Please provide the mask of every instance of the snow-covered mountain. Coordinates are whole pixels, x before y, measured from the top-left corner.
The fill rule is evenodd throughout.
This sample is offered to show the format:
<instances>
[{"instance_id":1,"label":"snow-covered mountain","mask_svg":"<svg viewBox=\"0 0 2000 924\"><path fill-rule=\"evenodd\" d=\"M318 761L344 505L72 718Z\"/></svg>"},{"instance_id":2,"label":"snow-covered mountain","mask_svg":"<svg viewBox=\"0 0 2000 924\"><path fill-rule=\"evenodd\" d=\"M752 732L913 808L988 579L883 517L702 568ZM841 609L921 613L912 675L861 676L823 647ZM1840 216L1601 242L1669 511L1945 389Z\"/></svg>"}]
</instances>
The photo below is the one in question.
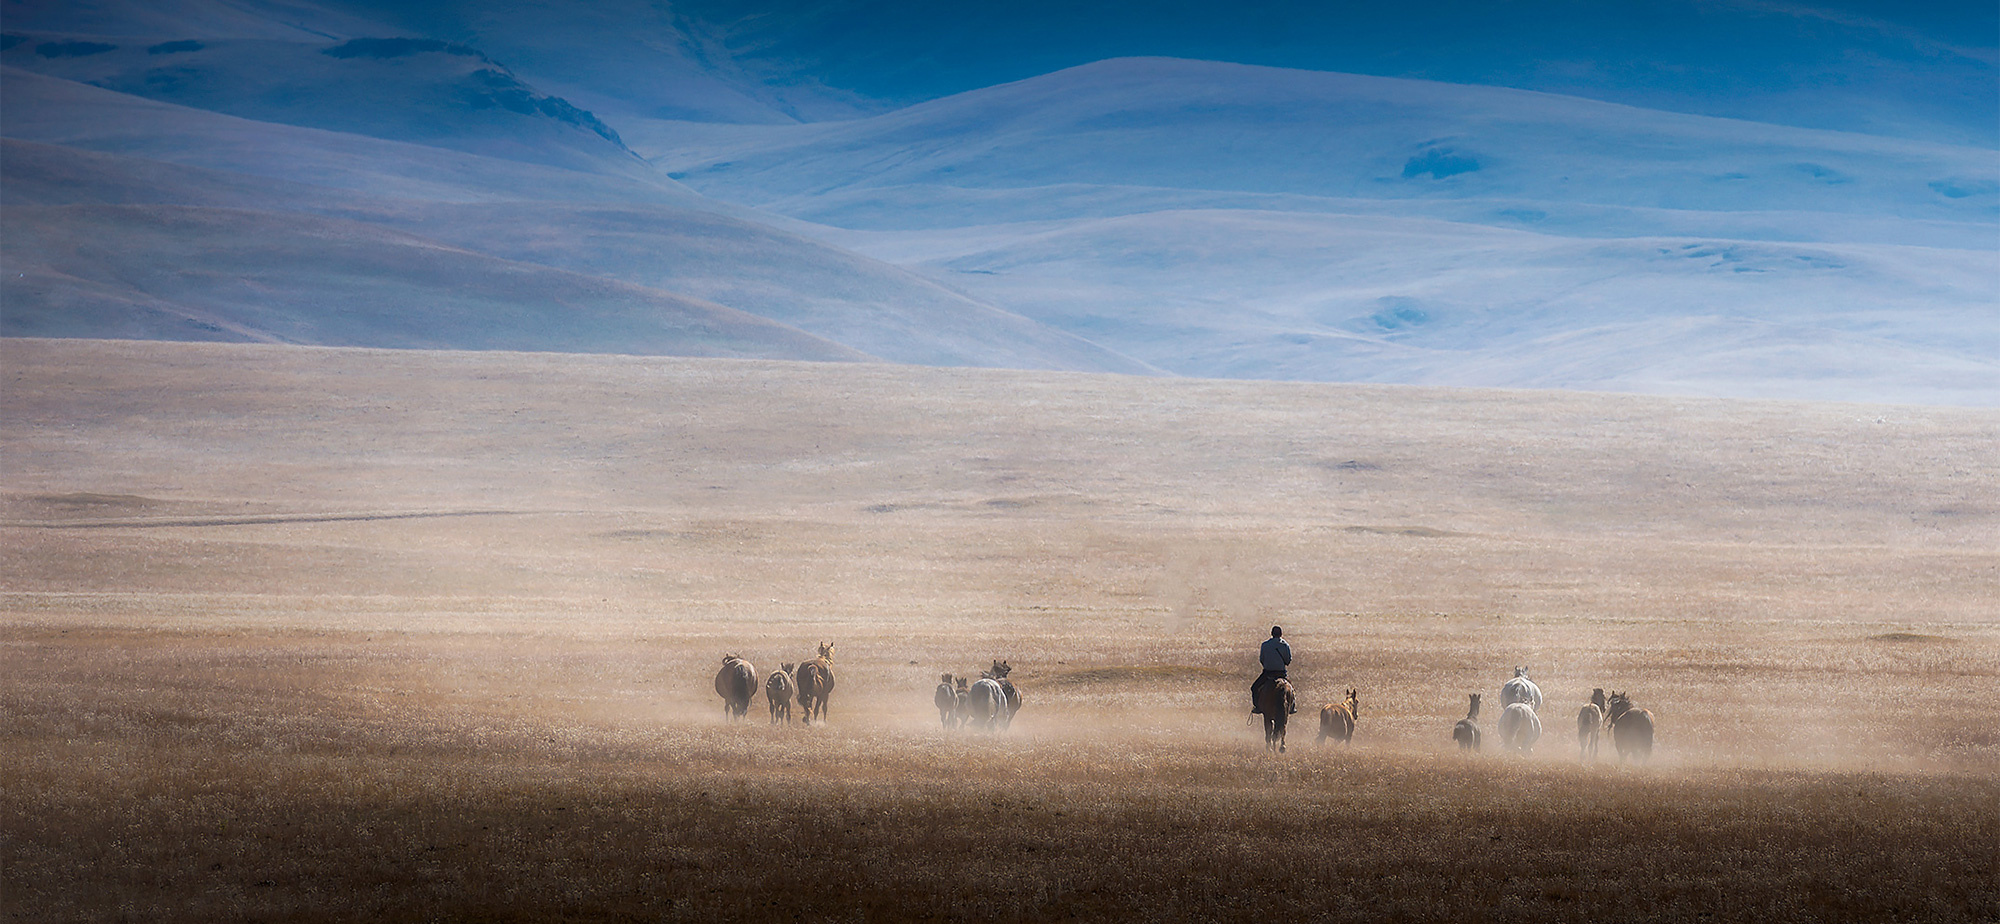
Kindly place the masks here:
<instances>
[{"instance_id":1,"label":"snow-covered mountain","mask_svg":"<svg viewBox=\"0 0 2000 924\"><path fill-rule=\"evenodd\" d=\"M1182 375L1604 388L1927 402L1990 401L2000 396L2000 184L1993 150L1679 114L1517 90L1162 59L1113 60L838 124L740 128L659 157L695 190L845 229L822 238L930 273L956 287Z\"/></svg>"},{"instance_id":2,"label":"snow-covered mountain","mask_svg":"<svg viewBox=\"0 0 2000 924\"><path fill-rule=\"evenodd\" d=\"M1836 213L1925 221L1992 222L2000 213L1992 150L1692 116L1526 91L1168 59L1121 59L968 93L857 121L759 130L756 147L665 152L677 175L708 193L791 211L795 203L858 187L1025 188L1082 185L1361 199L1484 200L1683 211ZM981 218L979 203L961 209L921 218L956 226ZM841 213L817 213L837 224L853 224Z\"/></svg>"},{"instance_id":3,"label":"snow-covered mountain","mask_svg":"<svg viewBox=\"0 0 2000 924\"><path fill-rule=\"evenodd\" d=\"M1655 30L1580 4L1559 29L1529 34L1552 13L1445 3L1454 19L1348 8L1352 33L1332 38L1326 5L1252 4L1242 15L1299 25L1260 53L1233 22L1195 29L1207 5L1176 5L1133 33L1053 32L1033 46L1033 26L1135 13L1128 5L1029 5L991 26L987 52L967 44L981 19L863 0L812 8L733 0L393 4L387 0L114 0L60 5L7 0L0 58L1 333L257 339L378 345L756 355L1243 377L1577 388L2000 405L2000 155L1981 120L1996 57L1978 11L1937 11L1938 22L1856 6L1661 2ZM1092 58L1124 50L1214 52L1274 63L1352 64L1377 76L1162 57ZM1089 63L941 96L951 82L1079 55ZM1002 62L992 49L1034 47Z\"/></svg>"},{"instance_id":4,"label":"snow-covered mountain","mask_svg":"<svg viewBox=\"0 0 2000 924\"><path fill-rule=\"evenodd\" d=\"M18 36L2 54L37 69L0 69L0 135L10 142L0 163L8 246L0 255L0 333L12 335L176 337L374 346L531 349L885 361L1144 373L1156 370L1075 336L952 291L917 274L798 235L777 219L691 193L625 147L613 130L527 86L512 108L479 96L499 84L484 53L430 39L232 40L162 53L159 61L218 50L183 83L153 79L154 43ZM260 82L252 62L269 57L281 75ZM359 43L386 53L343 56Z\"/></svg>"},{"instance_id":5,"label":"snow-covered mountain","mask_svg":"<svg viewBox=\"0 0 2000 924\"><path fill-rule=\"evenodd\" d=\"M905 106L1111 59L1155 56L1534 90L1655 110L1993 147L2000 144L1999 8L1986 0L1811 0L1779 3L1766 0L1432 0L1419 4L1284 0L1020 0L1004 4L949 4L902 0L679 0L675 10L706 24L710 41L734 52L735 66L780 83L818 82Z\"/></svg>"}]
</instances>

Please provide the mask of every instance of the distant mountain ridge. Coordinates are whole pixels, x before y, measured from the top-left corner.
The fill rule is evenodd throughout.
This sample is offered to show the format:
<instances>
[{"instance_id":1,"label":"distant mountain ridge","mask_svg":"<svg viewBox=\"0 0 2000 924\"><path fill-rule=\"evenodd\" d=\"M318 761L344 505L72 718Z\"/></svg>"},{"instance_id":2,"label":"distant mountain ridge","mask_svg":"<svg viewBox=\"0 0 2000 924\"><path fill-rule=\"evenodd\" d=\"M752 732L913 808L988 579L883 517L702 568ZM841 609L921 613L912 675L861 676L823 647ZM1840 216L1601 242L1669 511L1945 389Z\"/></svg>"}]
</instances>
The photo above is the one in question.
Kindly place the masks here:
<instances>
[{"instance_id":1,"label":"distant mountain ridge","mask_svg":"<svg viewBox=\"0 0 2000 924\"><path fill-rule=\"evenodd\" d=\"M863 120L769 130L765 143L703 163L672 151L676 176L714 195L767 204L860 186L926 185L973 188L1105 185L1374 199L1505 198L1678 210L1874 212L1912 219L1991 221L2000 217L2000 185L1990 174L1997 156L1983 149L1674 114L1528 91L1168 59L1120 59L958 95Z\"/></svg>"},{"instance_id":2,"label":"distant mountain ridge","mask_svg":"<svg viewBox=\"0 0 2000 924\"><path fill-rule=\"evenodd\" d=\"M1754 0L1540 0L1534 3L1438 0L1416 5L1288 0L1183 0L1168 5L1147 0L1027 0L1001 5L934 4L908 0L682 0L674 5L702 23L745 69L774 82L817 81L904 106L1117 58L1166 57L1531 90L1665 111L2000 148L2000 7L1981 0L1817 0L1783 4Z\"/></svg>"},{"instance_id":3,"label":"distant mountain ridge","mask_svg":"<svg viewBox=\"0 0 2000 924\"><path fill-rule=\"evenodd\" d=\"M565 100L539 92L476 49L439 40L398 37L362 37L339 42L303 43L262 39L176 40L124 44L9 32L0 63L142 97L248 118L415 142L545 164L588 169L615 153L637 160L612 128Z\"/></svg>"},{"instance_id":4,"label":"distant mountain ridge","mask_svg":"<svg viewBox=\"0 0 2000 924\"><path fill-rule=\"evenodd\" d=\"M1787 10L1733 0L1664 2L1647 9L1694 19L1638 22L1559 3L1575 21L1512 50L1485 49L1462 64L1384 60L1330 38L1316 61L1358 60L1376 75L1156 56L1099 57L962 92L936 90L1001 65L974 48L946 62L982 14L948 22L899 0L845 0L811 11L786 2L601 0L580 5L395 3L390 0L106 0L69 6L7 0L0 44L0 335L140 336L481 349L684 353L1255 378L1567 388L2000 405L2000 155L1976 128L1995 52L1966 28L1984 14L1942 14L1935 23L1862 7L1873 0ZM1129 47L1235 49L1247 59L1298 53L1302 35L1351 13L1354 36L1385 36L1422 16L1256 2L1237 11L1270 27L1290 53L1254 52L1239 21L1217 21L1211 45L1189 37L1203 2L1168 9ZM1471 49L1485 27L1497 40L1549 15L1447 2L1440 48ZM1026 6L1023 23L995 23L993 49L1027 41L1023 26L1131 13L1132 5ZM1557 70L1517 65L1546 42L1571 41L1587 87L1567 95ZM1627 48L1639 70L1677 61L1700 63L1682 79L1609 74L1605 49ZM1117 49L1123 40L1092 33L1051 35L1049 59ZM1849 66L1853 84L1816 92L1805 78L1839 72L1841 54L1879 55ZM1767 60L1731 41L1776 41ZM1484 74L1491 86L1434 78Z\"/></svg>"},{"instance_id":5,"label":"distant mountain ridge","mask_svg":"<svg viewBox=\"0 0 2000 924\"><path fill-rule=\"evenodd\" d=\"M170 59L215 50L205 72L236 73L232 80L193 80L152 92L208 104L195 110L45 73L96 59L89 72L108 83L147 78L114 49L48 57L19 41L5 55L35 54L40 71L0 70L0 133L15 141L0 164L9 248L0 282L0 333L15 335L190 337L377 346L534 349L986 365L1147 373L1149 367L1077 337L949 291L917 275L759 223L752 212L691 194L623 146L614 132L524 89L511 106L481 104L465 91L514 93L481 52L433 40L295 43L243 39L166 53ZM444 205L471 202L534 204L503 213L543 244L492 253L483 245L515 238L466 214L432 231L465 247L408 233ZM352 65L375 72L363 85L388 116L358 127L344 77L290 92L302 77ZM636 248L679 248L650 262L609 267L578 252L611 235ZM44 245L63 241L104 243L99 260L52 260ZM282 60L294 83L253 81L245 61ZM329 260L327 241L368 242ZM250 265L240 258L251 240L266 254ZM571 242L549 246L559 215ZM167 226L197 237L190 242L160 232ZM148 204L182 209L93 208ZM153 54L135 43L128 57ZM617 228L587 227L600 217Z\"/></svg>"},{"instance_id":6,"label":"distant mountain ridge","mask_svg":"<svg viewBox=\"0 0 2000 924\"><path fill-rule=\"evenodd\" d=\"M1970 147L1668 113L1520 90L1167 59L1109 60L843 123L747 128L658 157L695 190L836 227L824 239L928 272L955 287L1183 375L1740 393L1782 397L1986 402L2000 398L2000 184L1994 152Z\"/></svg>"}]
</instances>

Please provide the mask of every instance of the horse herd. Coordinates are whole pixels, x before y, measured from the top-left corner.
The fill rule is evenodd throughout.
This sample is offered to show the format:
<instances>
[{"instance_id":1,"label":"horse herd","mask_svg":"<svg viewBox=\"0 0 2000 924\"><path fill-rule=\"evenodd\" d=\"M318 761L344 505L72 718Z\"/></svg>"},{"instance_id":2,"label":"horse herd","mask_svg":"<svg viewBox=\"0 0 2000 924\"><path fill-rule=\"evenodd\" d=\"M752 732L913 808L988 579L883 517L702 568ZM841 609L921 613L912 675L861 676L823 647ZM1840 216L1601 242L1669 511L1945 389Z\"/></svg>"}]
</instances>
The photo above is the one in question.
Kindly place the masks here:
<instances>
[{"instance_id":1,"label":"horse herd","mask_svg":"<svg viewBox=\"0 0 2000 924\"><path fill-rule=\"evenodd\" d=\"M786 663L769 675L764 685L772 723L790 722L792 702L795 698L801 711L801 724L825 721L827 702L835 684L833 643L821 643L818 647L818 658L798 664ZM725 718L743 719L758 689L756 670L750 662L735 654L726 654L715 679L715 690L724 700Z\"/></svg>"},{"instance_id":2,"label":"horse herd","mask_svg":"<svg viewBox=\"0 0 2000 924\"><path fill-rule=\"evenodd\" d=\"M1614 692L1607 698L1603 688L1596 688L1577 716L1577 735L1580 761L1596 761L1602 734L1610 733L1621 763L1628 757L1641 762L1650 759L1654 735L1653 714L1647 709L1635 708L1625 692ZM1497 727L1503 749L1529 754L1543 732L1538 712L1543 706L1542 693L1523 667L1515 667L1513 676L1500 687L1502 711ZM1453 737L1461 750L1478 751L1482 745L1478 719L1482 694L1472 693L1467 716L1454 726Z\"/></svg>"},{"instance_id":3,"label":"horse herd","mask_svg":"<svg viewBox=\"0 0 2000 924\"><path fill-rule=\"evenodd\" d=\"M982 672L979 681L971 682L965 677L944 673L934 695L934 702L939 711L941 723L945 729L968 726L987 731L1009 728L1013 716L1020 708L1021 696L1008 677L1012 667L1004 660L994 660L990 668Z\"/></svg>"},{"instance_id":4,"label":"horse herd","mask_svg":"<svg viewBox=\"0 0 2000 924\"><path fill-rule=\"evenodd\" d=\"M1008 678L1012 669L1006 660L994 660L977 681L945 673L933 695L943 728L1006 729L1021 706L1021 694ZM1599 687L1577 714L1579 761L1596 761L1602 735L1609 733L1620 759L1649 760L1654 738L1653 713L1634 706L1624 691L1607 694ZM827 701L835 684L833 643L820 643L817 658L800 664L786 663L767 677L764 687L773 724L790 722L792 701L797 699L803 724L825 721ZM1543 733L1539 712L1544 704L1542 693L1523 666L1514 668L1514 675L1500 686L1501 715L1496 727L1502 749L1528 755ZM723 697L726 719L743 719L758 689L754 666L736 654L727 654L715 679L715 691ZM1289 714L1295 710L1295 692L1288 680L1280 679L1260 691L1256 705L1264 720L1267 749L1283 752ZM1342 701L1321 706L1318 742L1351 743L1360 712L1357 691L1350 688ZM1461 751L1480 751L1483 737L1479 722L1481 694L1471 693L1467 715L1453 726L1452 737Z\"/></svg>"},{"instance_id":5,"label":"horse herd","mask_svg":"<svg viewBox=\"0 0 2000 924\"><path fill-rule=\"evenodd\" d=\"M1007 728L1021 705L1021 694L1007 678L1012 669L1006 660L994 660L976 683L945 673L934 697L946 729L968 726L988 731ZM797 664L787 663L769 674L763 685L772 724L790 723L792 702L797 700L801 724L825 723L828 698L835 685L834 644L820 643L816 659ZM734 653L726 654L714 682L715 691L723 698L726 720L743 720L758 689L755 667L746 659Z\"/></svg>"},{"instance_id":6,"label":"horse herd","mask_svg":"<svg viewBox=\"0 0 2000 924\"><path fill-rule=\"evenodd\" d=\"M1640 762L1650 759L1653 741L1653 714L1648 710L1635 708L1626 694L1618 691L1607 698L1603 689L1594 689L1591 702L1580 709L1577 718L1579 760L1595 761L1598 756L1600 736L1610 733L1622 763L1628 756ZM1538 712L1544 704L1540 688L1528 677L1527 668L1518 667L1500 689L1502 712L1497 728L1503 749L1528 754L1543 734ZM1280 679L1259 691L1255 706L1263 718L1267 749L1283 753L1289 716L1295 703L1295 692L1288 680ZM1331 739L1340 744L1350 743L1359 714L1357 690L1347 689L1345 700L1321 706L1318 744ZM1467 716L1456 723L1451 734L1461 751L1480 751L1482 735L1478 721L1482 694L1472 693Z\"/></svg>"}]
</instances>

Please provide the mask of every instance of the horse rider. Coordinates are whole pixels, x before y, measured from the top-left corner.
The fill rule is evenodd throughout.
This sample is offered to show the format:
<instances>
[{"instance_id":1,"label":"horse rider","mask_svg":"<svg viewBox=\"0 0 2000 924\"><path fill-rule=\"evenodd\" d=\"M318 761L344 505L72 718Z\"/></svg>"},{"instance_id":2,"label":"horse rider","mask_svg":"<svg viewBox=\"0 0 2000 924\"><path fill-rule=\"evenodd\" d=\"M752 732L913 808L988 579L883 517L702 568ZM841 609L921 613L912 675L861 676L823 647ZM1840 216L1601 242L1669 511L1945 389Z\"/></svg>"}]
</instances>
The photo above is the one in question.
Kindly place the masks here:
<instances>
[{"instance_id":1,"label":"horse rider","mask_svg":"<svg viewBox=\"0 0 2000 924\"><path fill-rule=\"evenodd\" d=\"M1283 629L1273 625L1270 637L1261 644L1260 659L1263 671L1251 686L1252 714L1259 714L1256 705L1258 693L1262 688L1287 675L1287 669L1292 659L1290 646L1283 638ZM1296 703L1289 712L1296 713Z\"/></svg>"}]
</instances>

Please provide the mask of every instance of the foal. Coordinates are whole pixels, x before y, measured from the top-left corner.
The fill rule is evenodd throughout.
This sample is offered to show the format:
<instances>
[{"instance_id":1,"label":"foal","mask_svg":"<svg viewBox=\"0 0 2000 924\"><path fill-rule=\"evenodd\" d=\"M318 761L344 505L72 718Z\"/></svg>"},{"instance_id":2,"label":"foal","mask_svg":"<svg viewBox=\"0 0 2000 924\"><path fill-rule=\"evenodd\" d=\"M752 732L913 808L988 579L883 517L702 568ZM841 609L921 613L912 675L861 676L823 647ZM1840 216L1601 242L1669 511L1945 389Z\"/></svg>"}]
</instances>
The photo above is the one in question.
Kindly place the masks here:
<instances>
[{"instance_id":1,"label":"foal","mask_svg":"<svg viewBox=\"0 0 2000 924\"><path fill-rule=\"evenodd\" d=\"M1577 731L1579 743L1579 760L1595 762L1598 754L1600 735L1606 720L1604 691L1600 688L1595 688L1593 693L1591 702L1580 709L1577 718Z\"/></svg>"},{"instance_id":2,"label":"foal","mask_svg":"<svg viewBox=\"0 0 2000 924\"><path fill-rule=\"evenodd\" d=\"M1477 752L1481 749L1481 733L1476 721L1479 716L1481 693L1469 694L1470 700L1468 715L1455 724L1452 735L1461 751L1470 750Z\"/></svg>"}]
</instances>

